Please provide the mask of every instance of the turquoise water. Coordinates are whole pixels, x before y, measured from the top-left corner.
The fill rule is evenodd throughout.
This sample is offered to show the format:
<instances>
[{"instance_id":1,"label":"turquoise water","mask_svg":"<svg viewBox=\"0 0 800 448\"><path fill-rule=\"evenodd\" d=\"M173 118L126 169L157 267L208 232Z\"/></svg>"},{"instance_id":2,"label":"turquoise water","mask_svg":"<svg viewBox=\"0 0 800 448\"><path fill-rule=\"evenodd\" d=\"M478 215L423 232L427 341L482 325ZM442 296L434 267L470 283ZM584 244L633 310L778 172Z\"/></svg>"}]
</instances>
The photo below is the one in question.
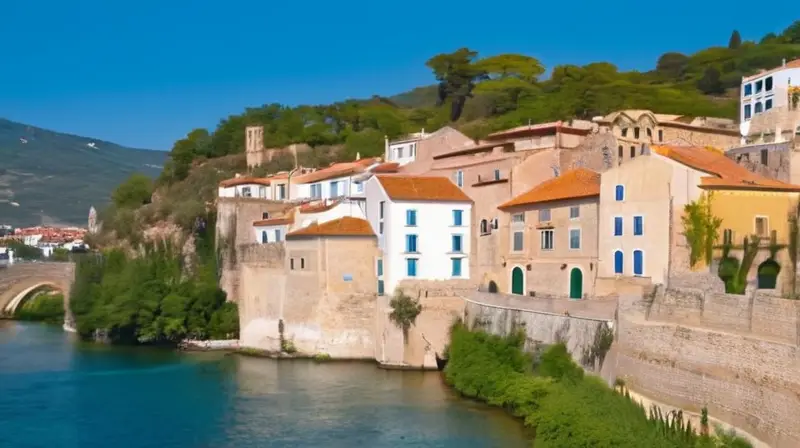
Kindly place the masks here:
<instances>
[{"instance_id":1,"label":"turquoise water","mask_svg":"<svg viewBox=\"0 0 800 448\"><path fill-rule=\"evenodd\" d=\"M333 447L421 447L462 448L526 446L522 425L499 411L458 398L443 385L437 373L383 371L370 364L285 362L223 354L187 354L140 348L113 348L75 342L74 337L58 328L0 320L0 448L78 448Z\"/></svg>"}]
</instances>

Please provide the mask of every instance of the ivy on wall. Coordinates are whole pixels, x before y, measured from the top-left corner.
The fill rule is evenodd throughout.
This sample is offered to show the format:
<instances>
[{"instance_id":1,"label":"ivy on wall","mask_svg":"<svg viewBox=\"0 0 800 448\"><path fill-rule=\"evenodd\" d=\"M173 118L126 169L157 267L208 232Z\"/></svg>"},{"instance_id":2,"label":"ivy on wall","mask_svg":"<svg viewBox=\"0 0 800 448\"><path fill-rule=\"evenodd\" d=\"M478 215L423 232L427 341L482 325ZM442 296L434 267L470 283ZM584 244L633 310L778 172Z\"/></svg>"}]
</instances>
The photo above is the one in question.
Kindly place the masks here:
<instances>
[{"instance_id":1,"label":"ivy on wall","mask_svg":"<svg viewBox=\"0 0 800 448\"><path fill-rule=\"evenodd\" d=\"M718 231L722 223L721 219L713 215L711 208L713 199L713 193L703 193L698 199L685 205L682 220L684 228L683 236L684 234L690 247L690 266L694 267L702 260L707 264L711 264L713 256L713 252L717 239Z\"/></svg>"}]
</instances>

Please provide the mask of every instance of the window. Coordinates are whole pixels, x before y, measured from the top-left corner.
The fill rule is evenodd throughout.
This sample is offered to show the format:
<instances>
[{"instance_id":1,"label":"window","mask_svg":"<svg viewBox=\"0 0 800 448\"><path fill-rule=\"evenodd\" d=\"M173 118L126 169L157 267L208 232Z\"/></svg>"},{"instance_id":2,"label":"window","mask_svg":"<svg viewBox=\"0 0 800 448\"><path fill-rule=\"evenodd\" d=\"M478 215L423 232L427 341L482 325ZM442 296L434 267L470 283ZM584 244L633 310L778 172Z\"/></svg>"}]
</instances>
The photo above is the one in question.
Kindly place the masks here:
<instances>
[{"instance_id":1,"label":"window","mask_svg":"<svg viewBox=\"0 0 800 448\"><path fill-rule=\"evenodd\" d=\"M748 96L752 95L752 84L746 84L744 87L744 96Z\"/></svg>"},{"instance_id":2,"label":"window","mask_svg":"<svg viewBox=\"0 0 800 448\"><path fill-rule=\"evenodd\" d=\"M569 229L569 248L573 250L580 249L581 247L581 229Z\"/></svg>"},{"instance_id":3,"label":"window","mask_svg":"<svg viewBox=\"0 0 800 448\"><path fill-rule=\"evenodd\" d=\"M377 294L381 296L385 294L384 280L378 280Z\"/></svg>"},{"instance_id":4,"label":"window","mask_svg":"<svg viewBox=\"0 0 800 448\"><path fill-rule=\"evenodd\" d=\"M760 80L755 83L755 93L758 94L762 92L763 88L763 80Z\"/></svg>"},{"instance_id":5,"label":"window","mask_svg":"<svg viewBox=\"0 0 800 448\"><path fill-rule=\"evenodd\" d=\"M635 139L639 139L640 135L640 129L639 127L635 127L634 130L634 137Z\"/></svg>"},{"instance_id":6,"label":"window","mask_svg":"<svg viewBox=\"0 0 800 448\"><path fill-rule=\"evenodd\" d=\"M747 120L751 118L752 114L751 110L751 106L752 105L748 104L744 106L744 119Z\"/></svg>"},{"instance_id":7,"label":"window","mask_svg":"<svg viewBox=\"0 0 800 448\"><path fill-rule=\"evenodd\" d=\"M635 276L643 276L643 251L639 250L634 250L633 255L633 272Z\"/></svg>"},{"instance_id":8,"label":"window","mask_svg":"<svg viewBox=\"0 0 800 448\"><path fill-rule=\"evenodd\" d=\"M624 262L623 256L624 256L622 251L618 250L614 252L614 273L617 274L623 274Z\"/></svg>"},{"instance_id":9,"label":"window","mask_svg":"<svg viewBox=\"0 0 800 448\"><path fill-rule=\"evenodd\" d=\"M462 226L463 224L463 211L461 210L453 210L453 226Z\"/></svg>"},{"instance_id":10,"label":"window","mask_svg":"<svg viewBox=\"0 0 800 448\"><path fill-rule=\"evenodd\" d=\"M384 219L384 215L385 201L381 201L379 204L379 217L382 221Z\"/></svg>"},{"instance_id":11,"label":"window","mask_svg":"<svg viewBox=\"0 0 800 448\"><path fill-rule=\"evenodd\" d=\"M269 219L269 212L262 212L262 219L264 220Z\"/></svg>"},{"instance_id":12,"label":"window","mask_svg":"<svg viewBox=\"0 0 800 448\"><path fill-rule=\"evenodd\" d=\"M278 185L278 199L281 200L285 199L286 195L285 193L286 191L286 185Z\"/></svg>"},{"instance_id":13,"label":"window","mask_svg":"<svg viewBox=\"0 0 800 448\"><path fill-rule=\"evenodd\" d=\"M378 259L377 262L377 276L379 277L383 275L383 261L382 259Z\"/></svg>"},{"instance_id":14,"label":"window","mask_svg":"<svg viewBox=\"0 0 800 448\"><path fill-rule=\"evenodd\" d=\"M460 258L452 258L451 261L451 276L454 277L461 277L462 273L462 259Z\"/></svg>"},{"instance_id":15,"label":"window","mask_svg":"<svg viewBox=\"0 0 800 448\"><path fill-rule=\"evenodd\" d=\"M243 187L241 191L242 193L242 197L251 197L251 189L248 185L248 187Z\"/></svg>"},{"instance_id":16,"label":"window","mask_svg":"<svg viewBox=\"0 0 800 448\"><path fill-rule=\"evenodd\" d=\"M290 261L290 269L293 270L295 269L294 258L291 258Z\"/></svg>"},{"instance_id":17,"label":"window","mask_svg":"<svg viewBox=\"0 0 800 448\"><path fill-rule=\"evenodd\" d=\"M524 213L519 213L512 215L512 223L517 223L515 224L523 223L525 222Z\"/></svg>"},{"instance_id":18,"label":"window","mask_svg":"<svg viewBox=\"0 0 800 448\"><path fill-rule=\"evenodd\" d=\"M769 154L767 149L762 149L760 152L760 161L762 165L768 165L769 158Z\"/></svg>"},{"instance_id":19,"label":"window","mask_svg":"<svg viewBox=\"0 0 800 448\"><path fill-rule=\"evenodd\" d=\"M723 232L723 245L729 245L733 244L733 233L732 229L724 229Z\"/></svg>"},{"instance_id":20,"label":"window","mask_svg":"<svg viewBox=\"0 0 800 448\"><path fill-rule=\"evenodd\" d=\"M267 233L266 231L262 231L261 238L261 242L262 244L266 244L268 241Z\"/></svg>"},{"instance_id":21,"label":"window","mask_svg":"<svg viewBox=\"0 0 800 448\"><path fill-rule=\"evenodd\" d=\"M339 183L341 182L335 181L331 182L330 183L330 197L338 197L339 195Z\"/></svg>"},{"instance_id":22,"label":"window","mask_svg":"<svg viewBox=\"0 0 800 448\"><path fill-rule=\"evenodd\" d=\"M267 197L266 188L265 186L260 186L259 189L259 197L261 198L265 198Z\"/></svg>"},{"instance_id":23,"label":"window","mask_svg":"<svg viewBox=\"0 0 800 448\"><path fill-rule=\"evenodd\" d=\"M622 137L626 137L627 135L628 128L622 128L621 133Z\"/></svg>"},{"instance_id":24,"label":"window","mask_svg":"<svg viewBox=\"0 0 800 448\"><path fill-rule=\"evenodd\" d=\"M621 217L614 217L614 236L622 236L623 234L623 218Z\"/></svg>"},{"instance_id":25,"label":"window","mask_svg":"<svg viewBox=\"0 0 800 448\"><path fill-rule=\"evenodd\" d=\"M634 146L630 146L630 157L631 159L635 157L636 153L636 147Z\"/></svg>"},{"instance_id":26,"label":"window","mask_svg":"<svg viewBox=\"0 0 800 448\"><path fill-rule=\"evenodd\" d=\"M773 101L772 99L768 99L765 101L765 105L764 110L770 110L773 106Z\"/></svg>"},{"instance_id":27,"label":"window","mask_svg":"<svg viewBox=\"0 0 800 448\"><path fill-rule=\"evenodd\" d=\"M406 235L406 252L409 253L415 253L417 252L417 248L418 236L416 235Z\"/></svg>"},{"instance_id":28,"label":"window","mask_svg":"<svg viewBox=\"0 0 800 448\"><path fill-rule=\"evenodd\" d=\"M491 228L496 230L497 229L499 228L499 223L497 218L493 218L491 222Z\"/></svg>"},{"instance_id":29,"label":"window","mask_svg":"<svg viewBox=\"0 0 800 448\"><path fill-rule=\"evenodd\" d=\"M385 222L381 221L379 223L379 234L382 235L383 235L384 231L384 223Z\"/></svg>"},{"instance_id":30,"label":"window","mask_svg":"<svg viewBox=\"0 0 800 448\"><path fill-rule=\"evenodd\" d=\"M615 190L615 200L618 201L624 201L625 192L624 191L624 186L622 185L616 185Z\"/></svg>"},{"instance_id":31,"label":"window","mask_svg":"<svg viewBox=\"0 0 800 448\"><path fill-rule=\"evenodd\" d=\"M624 150L622 145L618 146L618 159L621 161L623 159L624 155Z\"/></svg>"},{"instance_id":32,"label":"window","mask_svg":"<svg viewBox=\"0 0 800 448\"><path fill-rule=\"evenodd\" d=\"M362 193L363 191L363 182L357 181L356 183L355 181L356 192L358 193Z\"/></svg>"},{"instance_id":33,"label":"window","mask_svg":"<svg viewBox=\"0 0 800 448\"><path fill-rule=\"evenodd\" d=\"M663 130L658 130L658 138L659 142L663 142Z\"/></svg>"},{"instance_id":34,"label":"window","mask_svg":"<svg viewBox=\"0 0 800 448\"><path fill-rule=\"evenodd\" d=\"M463 171L459 170L460 171L457 171L455 176L456 178L456 183L459 188L463 187Z\"/></svg>"},{"instance_id":35,"label":"window","mask_svg":"<svg viewBox=\"0 0 800 448\"><path fill-rule=\"evenodd\" d=\"M540 209L538 213L539 222L547 222L551 220L551 210L549 209Z\"/></svg>"},{"instance_id":36,"label":"window","mask_svg":"<svg viewBox=\"0 0 800 448\"><path fill-rule=\"evenodd\" d=\"M651 128L647 128L646 130L646 134L648 138L652 138L652 130Z\"/></svg>"},{"instance_id":37,"label":"window","mask_svg":"<svg viewBox=\"0 0 800 448\"><path fill-rule=\"evenodd\" d=\"M278 242L282 241L282 236L281 231L280 229L276 229L275 232L275 241Z\"/></svg>"},{"instance_id":38,"label":"window","mask_svg":"<svg viewBox=\"0 0 800 448\"><path fill-rule=\"evenodd\" d=\"M416 143L412 143L410 146L409 156L413 158L416 154Z\"/></svg>"},{"instance_id":39,"label":"window","mask_svg":"<svg viewBox=\"0 0 800 448\"><path fill-rule=\"evenodd\" d=\"M571 207L570 208L570 219L576 219L580 217L580 207L578 206L573 206Z\"/></svg>"},{"instance_id":40,"label":"window","mask_svg":"<svg viewBox=\"0 0 800 448\"><path fill-rule=\"evenodd\" d=\"M416 214L416 210L407 210L406 213L406 226L416 226L417 224Z\"/></svg>"},{"instance_id":41,"label":"window","mask_svg":"<svg viewBox=\"0 0 800 448\"><path fill-rule=\"evenodd\" d=\"M489 230L489 228L488 221L484 219L480 221L480 231L482 235L484 235L490 233Z\"/></svg>"},{"instance_id":42,"label":"window","mask_svg":"<svg viewBox=\"0 0 800 448\"><path fill-rule=\"evenodd\" d=\"M755 105L754 113L757 114L761 113L763 110L763 104L760 102L756 102Z\"/></svg>"},{"instance_id":43,"label":"window","mask_svg":"<svg viewBox=\"0 0 800 448\"><path fill-rule=\"evenodd\" d=\"M554 230L543 230L540 235L541 241L541 250L553 250L553 244Z\"/></svg>"},{"instance_id":44,"label":"window","mask_svg":"<svg viewBox=\"0 0 800 448\"><path fill-rule=\"evenodd\" d=\"M769 225L768 218L763 216L756 216L755 219L755 232L758 237L763 238L767 238L769 235Z\"/></svg>"},{"instance_id":45,"label":"window","mask_svg":"<svg viewBox=\"0 0 800 448\"><path fill-rule=\"evenodd\" d=\"M300 258L300 269L305 269L305 262L304 258Z\"/></svg>"},{"instance_id":46,"label":"window","mask_svg":"<svg viewBox=\"0 0 800 448\"><path fill-rule=\"evenodd\" d=\"M416 277L417 275L417 269L418 259L412 258L410 258L406 260L407 264L407 276L410 277Z\"/></svg>"},{"instance_id":47,"label":"window","mask_svg":"<svg viewBox=\"0 0 800 448\"><path fill-rule=\"evenodd\" d=\"M397 150L397 157L399 158L403 158L403 147L399 147Z\"/></svg>"},{"instance_id":48,"label":"window","mask_svg":"<svg viewBox=\"0 0 800 448\"><path fill-rule=\"evenodd\" d=\"M460 253L463 251L462 242L463 238L462 235L452 235L451 242L452 252L455 253Z\"/></svg>"},{"instance_id":49,"label":"window","mask_svg":"<svg viewBox=\"0 0 800 448\"><path fill-rule=\"evenodd\" d=\"M495 169L494 172L494 180L500 180L501 176L500 170L499 169Z\"/></svg>"},{"instance_id":50,"label":"window","mask_svg":"<svg viewBox=\"0 0 800 448\"><path fill-rule=\"evenodd\" d=\"M641 216L634 216L633 221L633 233L635 236L639 236L643 235L643 217Z\"/></svg>"},{"instance_id":51,"label":"window","mask_svg":"<svg viewBox=\"0 0 800 448\"><path fill-rule=\"evenodd\" d=\"M513 251L514 251L518 252L523 250L523 232L519 231L513 233Z\"/></svg>"},{"instance_id":52,"label":"window","mask_svg":"<svg viewBox=\"0 0 800 448\"><path fill-rule=\"evenodd\" d=\"M311 198L313 198L318 199L322 197L321 186L321 184L312 184L310 188L311 188Z\"/></svg>"},{"instance_id":53,"label":"window","mask_svg":"<svg viewBox=\"0 0 800 448\"><path fill-rule=\"evenodd\" d=\"M772 90L773 88L773 78L771 77L769 77L765 79L765 90L768 92Z\"/></svg>"}]
</instances>

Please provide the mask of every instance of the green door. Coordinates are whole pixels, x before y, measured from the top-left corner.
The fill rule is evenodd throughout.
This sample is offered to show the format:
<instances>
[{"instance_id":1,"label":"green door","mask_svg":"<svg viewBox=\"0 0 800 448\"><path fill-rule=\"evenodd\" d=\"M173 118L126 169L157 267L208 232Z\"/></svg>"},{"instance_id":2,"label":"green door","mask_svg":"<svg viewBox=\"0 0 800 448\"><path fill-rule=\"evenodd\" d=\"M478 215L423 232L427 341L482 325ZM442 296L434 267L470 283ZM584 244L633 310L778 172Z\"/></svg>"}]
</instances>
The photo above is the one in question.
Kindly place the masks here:
<instances>
[{"instance_id":1,"label":"green door","mask_svg":"<svg viewBox=\"0 0 800 448\"><path fill-rule=\"evenodd\" d=\"M574 299L578 299L582 298L582 285L583 279L581 270L577 268L573 268L570 273L570 298Z\"/></svg>"},{"instance_id":2,"label":"green door","mask_svg":"<svg viewBox=\"0 0 800 448\"><path fill-rule=\"evenodd\" d=\"M524 295L524 285L523 272L521 268L515 267L512 271L512 286L511 290L512 294Z\"/></svg>"}]
</instances>

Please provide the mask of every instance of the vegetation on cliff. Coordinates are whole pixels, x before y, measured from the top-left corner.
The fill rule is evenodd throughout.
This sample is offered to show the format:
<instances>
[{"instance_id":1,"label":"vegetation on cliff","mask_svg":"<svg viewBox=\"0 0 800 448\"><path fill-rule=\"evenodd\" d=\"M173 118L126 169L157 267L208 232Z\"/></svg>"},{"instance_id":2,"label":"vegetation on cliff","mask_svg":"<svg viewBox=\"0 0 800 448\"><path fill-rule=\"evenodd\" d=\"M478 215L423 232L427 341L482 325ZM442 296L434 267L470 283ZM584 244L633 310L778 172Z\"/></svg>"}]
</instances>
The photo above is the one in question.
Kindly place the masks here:
<instances>
[{"instance_id":1,"label":"vegetation on cliff","mask_svg":"<svg viewBox=\"0 0 800 448\"><path fill-rule=\"evenodd\" d=\"M14 319L28 321L35 321L61 325L64 321L64 296L60 293L43 293L30 298L17 308L14 314Z\"/></svg>"},{"instance_id":2,"label":"vegetation on cliff","mask_svg":"<svg viewBox=\"0 0 800 448\"><path fill-rule=\"evenodd\" d=\"M102 254L90 254L78 258L75 283L72 290L70 304L79 334L89 339L99 331L107 335L113 343L173 344L187 338L202 340L238 338L238 311L235 303L226 302L226 295L218 286L217 254L214 245L214 224L200 221L194 234L196 251L189 268L186 264L187 258L170 242L141 244L141 253L132 256L119 249L109 250Z\"/></svg>"},{"instance_id":3,"label":"vegetation on cliff","mask_svg":"<svg viewBox=\"0 0 800 448\"><path fill-rule=\"evenodd\" d=\"M525 425L533 429L535 446L539 448L604 447L610 448L667 447L746 447L751 445L742 439L726 434L716 437L699 435L675 418L680 416L663 416L656 408L647 416L642 407L628 396L610 388L599 378L585 375L582 369L574 363L563 344L557 344L546 350L536 362L522 350L525 339L524 333L519 332L509 337L494 336L481 331L471 331L458 321L452 328L445 378L448 383L462 394L504 408L514 415L524 420Z\"/></svg>"}]
</instances>

